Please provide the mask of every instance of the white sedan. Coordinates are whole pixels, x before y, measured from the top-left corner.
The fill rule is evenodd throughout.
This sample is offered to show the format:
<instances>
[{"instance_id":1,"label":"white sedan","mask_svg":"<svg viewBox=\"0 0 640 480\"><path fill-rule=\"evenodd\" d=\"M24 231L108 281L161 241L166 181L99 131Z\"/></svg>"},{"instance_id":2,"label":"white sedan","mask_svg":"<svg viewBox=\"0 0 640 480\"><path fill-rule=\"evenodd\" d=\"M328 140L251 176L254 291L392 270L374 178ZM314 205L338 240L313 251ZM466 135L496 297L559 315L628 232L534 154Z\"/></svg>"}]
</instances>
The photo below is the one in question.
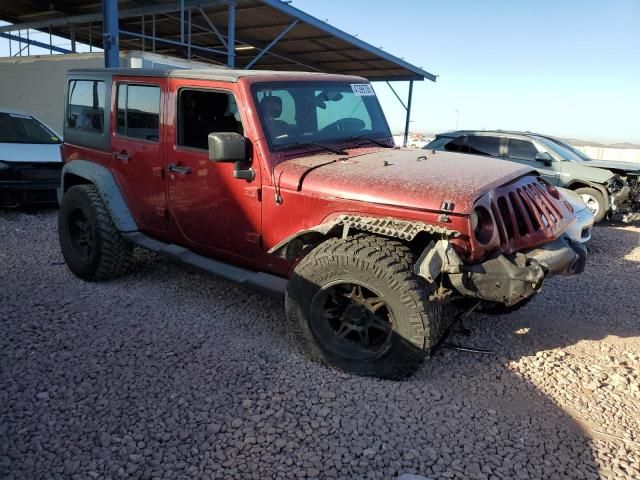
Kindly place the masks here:
<instances>
[{"instance_id":1,"label":"white sedan","mask_svg":"<svg viewBox=\"0 0 640 480\"><path fill-rule=\"evenodd\" d=\"M29 114L15 110L0 108L0 206L11 207L29 204L56 203L56 190L60 183L60 177L62 165L61 154L62 137L53 130Z\"/></svg>"}]
</instances>

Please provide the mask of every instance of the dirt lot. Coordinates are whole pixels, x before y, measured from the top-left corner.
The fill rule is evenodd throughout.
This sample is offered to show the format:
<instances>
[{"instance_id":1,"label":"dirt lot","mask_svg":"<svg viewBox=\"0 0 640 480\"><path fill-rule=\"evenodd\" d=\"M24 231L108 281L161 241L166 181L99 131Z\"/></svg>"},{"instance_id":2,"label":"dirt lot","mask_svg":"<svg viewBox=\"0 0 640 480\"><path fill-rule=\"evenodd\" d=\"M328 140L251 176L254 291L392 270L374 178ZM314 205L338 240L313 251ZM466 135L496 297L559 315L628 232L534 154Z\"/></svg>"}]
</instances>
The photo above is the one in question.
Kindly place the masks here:
<instances>
[{"instance_id":1,"label":"dirt lot","mask_svg":"<svg viewBox=\"0 0 640 480\"><path fill-rule=\"evenodd\" d=\"M26 213L0 211L0 479L236 478L392 478L402 473L419 473L430 478L498 479L503 478L640 478L640 227L596 227L587 272L580 277L551 280L538 299L519 312L503 317L473 316L471 337L455 337L456 342L495 350L490 356L442 350L412 378L400 383L353 377L306 361L285 333L282 302L146 253L138 253L136 272L129 277L102 284L85 283L72 276L63 263L57 241L55 210Z\"/></svg>"}]
</instances>

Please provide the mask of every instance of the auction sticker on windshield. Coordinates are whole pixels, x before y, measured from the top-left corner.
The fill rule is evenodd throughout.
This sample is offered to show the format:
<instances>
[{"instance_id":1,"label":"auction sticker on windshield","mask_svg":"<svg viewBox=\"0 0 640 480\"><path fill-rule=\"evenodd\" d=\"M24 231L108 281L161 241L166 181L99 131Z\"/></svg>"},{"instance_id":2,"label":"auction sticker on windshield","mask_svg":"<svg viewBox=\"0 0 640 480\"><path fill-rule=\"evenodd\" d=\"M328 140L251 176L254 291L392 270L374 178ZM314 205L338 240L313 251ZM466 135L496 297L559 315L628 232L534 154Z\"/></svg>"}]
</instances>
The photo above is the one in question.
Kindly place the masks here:
<instances>
[{"instance_id":1,"label":"auction sticker on windshield","mask_svg":"<svg viewBox=\"0 0 640 480\"><path fill-rule=\"evenodd\" d=\"M356 96L374 96L375 94L370 84L351 84L351 87L353 91Z\"/></svg>"}]
</instances>

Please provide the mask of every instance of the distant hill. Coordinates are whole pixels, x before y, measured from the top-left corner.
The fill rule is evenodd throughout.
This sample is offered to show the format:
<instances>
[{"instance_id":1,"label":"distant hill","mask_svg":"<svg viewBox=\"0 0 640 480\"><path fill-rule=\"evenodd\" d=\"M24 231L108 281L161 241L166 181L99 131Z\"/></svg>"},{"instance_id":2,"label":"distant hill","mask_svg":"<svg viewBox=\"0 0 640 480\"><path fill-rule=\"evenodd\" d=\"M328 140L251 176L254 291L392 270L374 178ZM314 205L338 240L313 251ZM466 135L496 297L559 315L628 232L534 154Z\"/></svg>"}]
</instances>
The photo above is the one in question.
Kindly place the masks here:
<instances>
[{"instance_id":1,"label":"distant hill","mask_svg":"<svg viewBox=\"0 0 640 480\"><path fill-rule=\"evenodd\" d=\"M576 146L588 146L600 148L608 148L631 149L640 149L640 144L636 144L627 142L616 143L610 144L605 144L593 141L590 141L572 138L563 138L563 140L571 145ZM421 135L427 138L433 138L436 134L432 132L421 132L411 131L409 135ZM393 133L393 135L398 136L402 136L403 132L398 133Z\"/></svg>"},{"instance_id":2,"label":"distant hill","mask_svg":"<svg viewBox=\"0 0 640 480\"><path fill-rule=\"evenodd\" d=\"M640 145L631 143L623 142L625 143L618 143L607 145L607 147L611 148L632 149L640 149Z\"/></svg>"}]
</instances>

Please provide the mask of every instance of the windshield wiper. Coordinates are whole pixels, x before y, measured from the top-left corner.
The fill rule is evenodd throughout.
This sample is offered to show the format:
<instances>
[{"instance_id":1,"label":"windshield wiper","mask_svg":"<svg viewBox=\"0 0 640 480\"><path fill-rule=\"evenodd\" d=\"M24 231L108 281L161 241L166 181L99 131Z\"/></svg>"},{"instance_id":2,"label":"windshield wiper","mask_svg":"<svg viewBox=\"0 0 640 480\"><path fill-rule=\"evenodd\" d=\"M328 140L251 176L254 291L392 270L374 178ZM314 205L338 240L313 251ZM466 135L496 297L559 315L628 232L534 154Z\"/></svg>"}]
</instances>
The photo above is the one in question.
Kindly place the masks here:
<instances>
[{"instance_id":1,"label":"windshield wiper","mask_svg":"<svg viewBox=\"0 0 640 480\"><path fill-rule=\"evenodd\" d=\"M353 136L348 139L350 141L362 139L367 140L370 142L383 147L388 148L393 148L393 145L389 145L389 144L370 137L362 135L356 135L358 136Z\"/></svg>"},{"instance_id":2,"label":"windshield wiper","mask_svg":"<svg viewBox=\"0 0 640 480\"><path fill-rule=\"evenodd\" d=\"M338 148L332 147L321 143L315 142L300 142L298 143L294 143L285 145L277 149L282 150L287 150L300 147L311 146L317 146L334 153L340 155L346 155L346 152Z\"/></svg>"}]
</instances>

